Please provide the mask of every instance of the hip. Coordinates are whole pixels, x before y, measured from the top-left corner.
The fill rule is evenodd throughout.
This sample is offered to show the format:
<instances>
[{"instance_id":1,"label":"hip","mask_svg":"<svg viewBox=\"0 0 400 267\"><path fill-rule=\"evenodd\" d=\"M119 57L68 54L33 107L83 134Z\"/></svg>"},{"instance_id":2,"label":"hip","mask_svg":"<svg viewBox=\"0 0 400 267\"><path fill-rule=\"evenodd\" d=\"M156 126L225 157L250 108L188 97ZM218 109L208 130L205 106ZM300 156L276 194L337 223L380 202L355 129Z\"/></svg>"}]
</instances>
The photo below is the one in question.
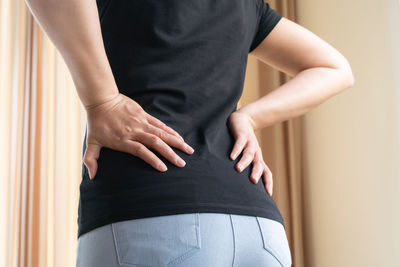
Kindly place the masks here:
<instances>
[{"instance_id":1,"label":"hip","mask_svg":"<svg viewBox=\"0 0 400 267\"><path fill-rule=\"evenodd\" d=\"M258 216L252 216L224 213L194 212L190 213L160 216L120 221L102 226L88 232L79 237L77 250L76 267L107 266L145 266L149 267L168 266L237 266L292 266L291 254L284 226L278 221Z\"/></svg>"}]
</instances>

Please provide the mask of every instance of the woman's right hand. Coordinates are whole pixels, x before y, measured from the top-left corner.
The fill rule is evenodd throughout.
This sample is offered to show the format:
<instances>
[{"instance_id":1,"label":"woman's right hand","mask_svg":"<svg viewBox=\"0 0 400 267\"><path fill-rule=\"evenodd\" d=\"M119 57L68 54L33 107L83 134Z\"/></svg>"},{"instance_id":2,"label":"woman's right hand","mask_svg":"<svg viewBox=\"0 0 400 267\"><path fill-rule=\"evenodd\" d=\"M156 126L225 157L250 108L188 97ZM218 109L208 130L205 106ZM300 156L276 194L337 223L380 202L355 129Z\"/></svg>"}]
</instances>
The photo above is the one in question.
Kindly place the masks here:
<instances>
[{"instance_id":1,"label":"woman's right hand","mask_svg":"<svg viewBox=\"0 0 400 267\"><path fill-rule=\"evenodd\" d=\"M101 104L86 108L87 114L88 130L86 144L86 149L83 161L89 171L90 180L95 177L97 170L97 160L102 146L107 147L112 149L129 153L135 156L139 157L159 171L166 171L168 167L153 153L146 146L153 148L174 164L179 167L185 166L185 162L173 151L169 145L176 147L189 154L192 154L194 150L184 142L183 138L174 130L158 119L145 112L143 108L131 98L119 93L116 97Z\"/></svg>"}]
</instances>

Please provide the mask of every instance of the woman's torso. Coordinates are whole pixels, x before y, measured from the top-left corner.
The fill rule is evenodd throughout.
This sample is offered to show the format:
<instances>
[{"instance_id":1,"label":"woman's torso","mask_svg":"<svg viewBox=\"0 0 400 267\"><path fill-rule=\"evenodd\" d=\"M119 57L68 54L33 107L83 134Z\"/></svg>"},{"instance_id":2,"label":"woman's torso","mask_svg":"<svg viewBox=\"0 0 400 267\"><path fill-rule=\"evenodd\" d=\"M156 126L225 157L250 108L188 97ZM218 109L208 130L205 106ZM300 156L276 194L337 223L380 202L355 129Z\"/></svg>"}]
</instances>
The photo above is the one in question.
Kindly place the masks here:
<instances>
[{"instance_id":1,"label":"woman's torso","mask_svg":"<svg viewBox=\"0 0 400 267\"><path fill-rule=\"evenodd\" d=\"M141 159L130 154L103 147L100 152L97 174L93 181L89 179L86 166L82 163L82 181L80 185L79 216L78 220L79 230L78 236L90 230L108 223L129 219L190 212L225 212L234 214L255 215L273 219L283 223L283 219L272 198L266 192L262 179L255 185L250 181L251 164L241 174L233 168L240 158L232 161L229 157L235 141L228 127L228 117L235 110L243 88L248 53L257 29L260 0L134 0L97 0L105 49L120 92L130 97L141 105L145 111L159 119L177 131L195 151L191 156L178 149L171 147L187 164L182 168L174 165L150 148L168 167L167 172L160 172ZM86 131L82 150L86 150Z\"/></svg>"}]
</instances>

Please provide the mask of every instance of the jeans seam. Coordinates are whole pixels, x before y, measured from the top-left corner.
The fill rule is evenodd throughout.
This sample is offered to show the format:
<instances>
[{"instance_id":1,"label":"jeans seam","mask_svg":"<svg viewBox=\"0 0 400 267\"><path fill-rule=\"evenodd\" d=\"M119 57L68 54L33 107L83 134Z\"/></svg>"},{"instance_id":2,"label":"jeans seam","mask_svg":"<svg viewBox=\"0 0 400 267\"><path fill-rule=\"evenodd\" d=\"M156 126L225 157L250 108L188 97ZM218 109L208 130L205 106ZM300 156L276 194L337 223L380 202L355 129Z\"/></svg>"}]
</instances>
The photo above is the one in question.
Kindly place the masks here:
<instances>
[{"instance_id":1,"label":"jeans seam","mask_svg":"<svg viewBox=\"0 0 400 267\"><path fill-rule=\"evenodd\" d=\"M122 266L120 265L122 265L121 259L119 253L118 245L116 241L116 235L115 231L114 226L112 223L111 225L113 237L113 240L115 251L117 255L118 265Z\"/></svg>"},{"instance_id":2,"label":"jeans seam","mask_svg":"<svg viewBox=\"0 0 400 267\"><path fill-rule=\"evenodd\" d=\"M178 257L171 260L166 266L171 267L175 266L178 264L182 263L187 257L188 256L195 253L201 246L200 245L200 232L199 225L200 227L199 217L199 213L195 213L190 215L195 217L194 218L195 223L194 225L196 233L196 242L195 246L183 254ZM120 248L119 250L117 239L117 234L114 225L114 223L111 223L112 232L113 236L113 241L115 249L117 256L118 265L121 266L133 266L150 267L150 265L136 264L134 264L122 261L121 255L119 253Z\"/></svg>"},{"instance_id":3,"label":"jeans seam","mask_svg":"<svg viewBox=\"0 0 400 267\"><path fill-rule=\"evenodd\" d=\"M284 267L284 266L280 259L275 255L275 251L272 251L265 246L266 240L265 242L265 238L263 233L262 228L260 224L258 216L256 216L256 220L259 227L260 232L262 239L263 245L263 249L264 249L274 257L279 263L282 267Z\"/></svg>"},{"instance_id":4,"label":"jeans seam","mask_svg":"<svg viewBox=\"0 0 400 267\"><path fill-rule=\"evenodd\" d=\"M235 247L235 236L233 223L232 219L232 215L230 214L229 213L230 218L232 231L233 241L233 254L232 267L234 266L236 250Z\"/></svg>"},{"instance_id":5,"label":"jeans seam","mask_svg":"<svg viewBox=\"0 0 400 267\"><path fill-rule=\"evenodd\" d=\"M196 251L200 248L199 237L200 237L199 232L199 215L198 213L194 213L195 224L196 236L196 246L195 246L191 249L182 255L170 261L167 265L168 266L172 267L183 262L185 259L186 261L186 257L188 254L195 253L193 252L194 250Z\"/></svg>"}]
</instances>

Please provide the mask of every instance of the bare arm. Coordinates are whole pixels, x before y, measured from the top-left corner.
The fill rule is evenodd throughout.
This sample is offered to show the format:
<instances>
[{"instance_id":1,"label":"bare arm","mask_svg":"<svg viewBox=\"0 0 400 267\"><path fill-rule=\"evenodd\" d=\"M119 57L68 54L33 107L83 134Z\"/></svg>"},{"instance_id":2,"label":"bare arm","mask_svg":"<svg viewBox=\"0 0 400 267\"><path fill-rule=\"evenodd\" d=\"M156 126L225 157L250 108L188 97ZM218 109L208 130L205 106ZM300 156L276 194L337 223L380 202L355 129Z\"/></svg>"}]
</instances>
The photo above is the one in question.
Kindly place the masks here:
<instances>
[{"instance_id":1,"label":"bare arm","mask_svg":"<svg viewBox=\"0 0 400 267\"><path fill-rule=\"evenodd\" d=\"M349 64L345 57L330 45L319 37L300 25L290 20L283 17L265 39L250 53L263 62L295 78L293 78L275 90L269 93L256 101L242 107L237 111L249 115L252 124L255 130L261 129L282 121L301 115L309 111L329 98L352 86L354 82L354 78Z\"/></svg>"},{"instance_id":2,"label":"bare arm","mask_svg":"<svg viewBox=\"0 0 400 267\"><path fill-rule=\"evenodd\" d=\"M151 147L157 150L160 154L179 167L185 167L185 161L173 151L169 145L176 147L189 154L195 152L176 131L158 119L149 114L135 101L119 92L104 48L98 14L96 0L25 0L35 18L61 53L70 71L79 96L87 111L88 127L85 156L83 160L88 169L90 178L93 179L96 175L98 167L97 162L102 146L125 152L141 158L156 169L162 172L167 170L167 165L146 147Z\"/></svg>"},{"instance_id":3,"label":"bare arm","mask_svg":"<svg viewBox=\"0 0 400 267\"><path fill-rule=\"evenodd\" d=\"M60 1L52 0L25 0L28 6L37 21L49 37L63 57L69 69L79 96L83 104L86 108L101 103L105 102L117 96L119 92L117 87L104 49L99 20L96 2L95 0L87 0L83 1L77 0Z\"/></svg>"},{"instance_id":4,"label":"bare arm","mask_svg":"<svg viewBox=\"0 0 400 267\"><path fill-rule=\"evenodd\" d=\"M345 58L329 44L302 26L283 17L269 34L250 54L267 64L289 75L293 78L273 91L255 101L244 106L232 113L229 119L230 127L236 140L230 156L233 161L242 151L242 157L235 167L241 171L253 162L252 178L254 183L258 183L259 179L263 178L267 192L272 196L273 184L272 173L268 166L263 161L261 149L258 144L254 131L303 114L309 111L329 98L352 86L355 81L349 64Z\"/></svg>"}]
</instances>

